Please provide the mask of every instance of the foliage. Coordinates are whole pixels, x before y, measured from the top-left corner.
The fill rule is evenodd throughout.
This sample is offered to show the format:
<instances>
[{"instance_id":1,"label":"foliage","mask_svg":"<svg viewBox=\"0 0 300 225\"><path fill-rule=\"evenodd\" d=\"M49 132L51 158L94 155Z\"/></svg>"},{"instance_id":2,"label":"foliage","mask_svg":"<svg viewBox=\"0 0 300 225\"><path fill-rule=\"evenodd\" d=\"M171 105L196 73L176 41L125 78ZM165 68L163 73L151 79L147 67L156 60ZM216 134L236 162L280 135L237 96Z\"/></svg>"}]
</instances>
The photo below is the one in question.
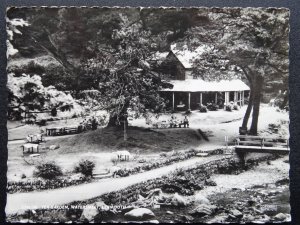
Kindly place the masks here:
<instances>
[{"instance_id":1,"label":"foliage","mask_svg":"<svg viewBox=\"0 0 300 225\"><path fill-rule=\"evenodd\" d=\"M203 105L201 105L199 109L200 112L205 113L207 112L207 107Z\"/></svg>"},{"instance_id":2,"label":"foliage","mask_svg":"<svg viewBox=\"0 0 300 225\"><path fill-rule=\"evenodd\" d=\"M53 108L57 108L63 111L69 110L79 106L78 105L71 95L57 90L52 86L45 87L43 86L41 77L37 75L30 75L24 74L18 77L11 73L9 73L8 76L7 89L8 87L8 93L9 109L15 113L9 113L10 119L17 112L21 115L20 113L28 110L33 111L41 111L45 109L52 110Z\"/></svg>"},{"instance_id":3,"label":"foliage","mask_svg":"<svg viewBox=\"0 0 300 225\"><path fill-rule=\"evenodd\" d=\"M207 109L210 111L216 111L220 108L219 107L217 104L213 103L208 103L207 105Z\"/></svg>"},{"instance_id":4,"label":"foliage","mask_svg":"<svg viewBox=\"0 0 300 225\"><path fill-rule=\"evenodd\" d=\"M36 56L40 54L47 54L56 60L61 66L53 70L53 74L45 69L42 81L50 85L54 85L59 90L73 90L72 95L76 97L81 91L91 89L100 91L99 96L94 100L99 102L101 107L109 111L111 118L109 125L120 124L121 120L126 121L127 108L132 108L137 117L141 115L146 116L147 108L154 112L162 112L165 107L165 103L157 93L162 87L169 86L161 79L163 71L159 69L153 55L158 52L168 51L175 42L177 49L201 50L195 58L193 76L208 80L216 80L241 78L249 84L251 90L248 107L242 126L246 127L252 110L252 121L250 132L256 135L261 95L266 91L274 91L280 89L284 92L288 92L288 55L289 11L285 9L265 8L206 8L191 9L115 8L111 9L103 8L53 8L49 9L41 8L12 8L7 11L9 29L11 34L16 33L10 43L18 51L20 56ZM282 108L288 104L287 94L282 104ZM11 21L17 18L18 22L13 27ZM59 79L51 79L52 76ZM17 31L14 29L18 25Z\"/></svg>"},{"instance_id":5,"label":"foliage","mask_svg":"<svg viewBox=\"0 0 300 225\"><path fill-rule=\"evenodd\" d=\"M7 57L10 57L18 53L18 50L15 48L14 47L11 42L13 41L14 37L15 34L22 35L22 33L19 29L19 27L29 26L28 22L20 18L16 18L12 19L7 18L6 20L7 28Z\"/></svg>"},{"instance_id":6,"label":"foliage","mask_svg":"<svg viewBox=\"0 0 300 225\"><path fill-rule=\"evenodd\" d=\"M42 84L40 76L35 75L31 76L24 74L20 77L15 77L14 74L9 73L8 76L7 89L8 87L8 94L9 106L13 107L17 107L24 111L27 108L31 110L40 109L44 106L45 102L44 87Z\"/></svg>"},{"instance_id":7,"label":"foliage","mask_svg":"<svg viewBox=\"0 0 300 225\"><path fill-rule=\"evenodd\" d=\"M225 106L225 110L231 112L233 110L233 106L230 104L229 104Z\"/></svg>"},{"instance_id":8,"label":"foliage","mask_svg":"<svg viewBox=\"0 0 300 225\"><path fill-rule=\"evenodd\" d=\"M34 171L34 175L38 177L40 177L46 179L53 179L57 177L62 175L62 171L60 167L54 162L48 162L41 164L36 167L36 171Z\"/></svg>"},{"instance_id":9,"label":"foliage","mask_svg":"<svg viewBox=\"0 0 300 225\"><path fill-rule=\"evenodd\" d=\"M121 117L125 114L128 107L133 108L137 116L146 114L146 107L157 113L165 108L165 104L156 91L166 84L160 80L160 75L153 72L150 66L154 63L151 59L154 52L168 50L171 42L183 37L186 31L192 26L208 20L198 15L199 9L188 10L184 9L152 9L148 8L142 9L126 9L116 8L107 10L106 8L86 8L82 9L72 8L54 8L45 10L44 8L34 8L22 9L12 8L7 13L9 18L21 18L29 20L30 26L22 30L26 35L15 40L13 44L20 49L20 54L24 56L29 52L36 55L41 52L48 55L57 60L64 70L60 72L64 76L57 76L58 72L53 69L53 75L46 70L42 80L49 85L54 85L60 90L74 90L74 97L82 90L92 89L99 89L101 93L101 103L104 109L109 111L114 121L119 123ZM52 75L59 79L50 79Z\"/></svg>"},{"instance_id":10,"label":"foliage","mask_svg":"<svg viewBox=\"0 0 300 225\"><path fill-rule=\"evenodd\" d=\"M281 124L270 123L268 126L268 130L270 130L272 134L278 134L279 129L280 131L281 125Z\"/></svg>"},{"instance_id":11,"label":"foliage","mask_svg":"<svg viewBox=\"0 0 300 225\"><path fill-rule=\"evenodd\" d=\"M233 110L239 110L239 108L238 104L234 104L233 106Z\"/></svg>"},{"instance_id":12,"label":"foliage","mask_svg":"<svg viewBox=\"0 0 300 225\"><path fill-rule=\"evenodd\" d=\"M87 160L81 160L77 166L75 166L74 171L77 173L81 173L87 177L91 176L93 175L93 171L95 167L95 163L93 161Z\"/></svg>"},{"instance_id":13,"label":"foliage","mask_svg":"<svg viewBox=\"0 0 300 225\"><path fill-rule=\"evenodd\" d=\"M198 58L195 63L196 64L194 74L202 76L205 79L231 79L240 76L249 83L251 91L250 101L243 122L243 127L247 126L248 119L253 108L251 129L250 127L250 133L257 134L257 125L259 113L259 108L261 96L265 88L264 85L266 82L270 86L274 86L280 79L282 85L276 87L284 90L288 87L287 83L288 69L288 54L289 12L285 9L276 9L272 8L264 9L237 8L233 9L227 8L222 9L214 9L208 12L208 16L211 23L209 26L191 28L190 32L187 39L191 46L207 45L210 49Z\"/></svg>"},{"instance_id":14,"label":"foliage","mask_svg":"<svg viewBox=\"0 0 300 225\"><path fill-rule=\"evenodd\" d=\"M51 116L55 117L56 115L57 117L57 110L54 106L54 108L52 108L51 112Z\"/></svg>"}]
</instances>

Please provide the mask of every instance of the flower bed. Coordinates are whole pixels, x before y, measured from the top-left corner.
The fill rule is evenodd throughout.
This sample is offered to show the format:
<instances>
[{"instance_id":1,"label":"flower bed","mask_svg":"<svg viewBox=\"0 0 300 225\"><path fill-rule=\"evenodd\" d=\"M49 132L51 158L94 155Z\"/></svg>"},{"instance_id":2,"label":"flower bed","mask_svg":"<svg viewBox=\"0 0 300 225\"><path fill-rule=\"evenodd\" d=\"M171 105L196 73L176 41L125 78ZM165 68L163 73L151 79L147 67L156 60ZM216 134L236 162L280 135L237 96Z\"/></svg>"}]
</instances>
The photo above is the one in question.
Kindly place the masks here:
<instances>
[{"instance_id":1,"label":"flower bed","mask_svg":"<svg viewBox=\"0 0 300 225\"><path fill-rule=\"evenodd\" d=\"M176 152L171 155L163 154L161 154L162 157L166 157L166 159L158 162L154 162L135 167L131 169L120 169L114 172L114 176L119 177L124 177L141 172L150 170L173 164L174 163L189 159L196 156L200 151L197 151L193 149L190 150L185 152ZM213 155L220 154L224 153L222 149L217 149L212 151L208 152L208 155Z\"/></svg>"},{"instance_id":2,"label":"flower bed","mask_svg":"<svg viewBox=\"0 0 300 225\"><path fill-rule=\"evenodd\" d=\"M86 178L82 177L78 179L73 179L71 177L67 178L63 178L65 179L60 178L48 180L40 179L40 178L32 180L28 180L14 181L8 181L7 186L7 193L11 193L10 194L18 192L28 192L38 190L54 189L64 187L86 183L90 182L91 180L90 178Z\"/></svg>"},{"instance_id":3,"label":"flower bed","mask_svg":"<svg viewBox=\"0 0 300 225\"><path fill-rule=\"evenodd\" d=\"M128 176L132 174L135 174L140 172L147 171L158 168L164 166L170 165L170 164L188 159L194 157L197 153L196 151L192 149L192 150L185 152L176 152L172 155L170 156L166 155L162 155L161 157L165 157L167 158L158 162L154 162L145 164L135 167L131 169L120 169L114 172L114 176L119 177L123 177Z\"/></svg>"}]
</instances>

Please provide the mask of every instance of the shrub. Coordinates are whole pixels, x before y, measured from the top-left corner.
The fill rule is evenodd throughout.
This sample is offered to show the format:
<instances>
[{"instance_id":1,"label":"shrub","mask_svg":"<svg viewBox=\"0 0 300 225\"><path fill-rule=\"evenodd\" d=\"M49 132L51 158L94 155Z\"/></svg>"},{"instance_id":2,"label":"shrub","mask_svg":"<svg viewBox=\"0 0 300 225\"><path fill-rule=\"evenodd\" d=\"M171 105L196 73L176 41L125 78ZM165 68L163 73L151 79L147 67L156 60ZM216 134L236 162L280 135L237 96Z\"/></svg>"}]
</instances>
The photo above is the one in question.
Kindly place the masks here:
<instances>
[{"instance_id":1,"label":"shrub","mask_svg":"<svg viewBox=\"0 0 300 225\"><path fill-rule=\"evenodd\" d=\"M74 171L77 173L81 173L85 176L91 176L93 175L93 171L95 166L95 163L89 160L82 160L82 162L81 160L77 166L76 165Z\"/></svg>"},{"instance_id":2,"label":"shrub","mask_svg":"<svg viewBox=\"0 0 300 225\"><path fill-rule=\"evenodd\" d=\"M36 124L40 126L46 126L47 121L44 119L42 119L36 122Z\"/></svg>"},{"instance_id":3,"label":"shrub","mask_svg":"<svg viewBox=\"0 0 300 225\"><path fill-rule=\"evenodd\" d=\"M207 108L208 107L201 105L199 109L200 112L202 113L206 113L207 112Z\"/></svg>"},{"instance_id":4,"label":"shrub","mask_svg":"<svg viewBox=\"0 0 300 225\"><path fill-rule=\"evenodd\" d=\"M230 111L230 113L233 109L232 105L226 105L225 108L226 111Z\"/></svg>"},{"instance_id":5,"label":"shrub","mask_svg":"<svg viewBox=\"0 0 300 225\"><path fill-rule=\"evenodd\" d=\"M185 114L187 115L191 114L191 110L189 109L187 110L186 110Z\"/></svg>"},{"instance_id":6,"label":"shrub","mask_svg":"<svg viewBox=\"0 0 300 225\"><path fill-rule=\"evenodd\" d=\"M239 110L239 106L236 104L234 104L233 107L234 110Z\"/></svg>"},{"instance_id":7,"label":"shrub","mask_svg":"<svg viewBox=\"0 0 300 225\"><path fill-rule=\"evenodd\" d=\"M268 129L273 133L278 133L278 132L281 127L281 125L279 124L271 123L268 125Z\"/></svg>"},{"instance_id":8,"label":"shrub","mask_svg":"<svg viewBox=\"0 0 300 225\"><path fill-rule=\"evenodd\" d=\"M167 157L167 154L163 152L164 153L160 153L160 157Z\"/></svg>"},{"instance_id":9,"label":"shrub","mask_svg":"<svg viewBox=\"0 0 300 225\"><path fill-rule=\"evenodd\" d=\"M56 108L52 108L51 112L51 116L56 117L57 115L57 109Z\"/></svg>"},{"instance_id":10,"label":"shrub","mask_svg":"<svg viewBox=\"0 0 300 225\"><path fill-rule=\"evenodd\" d=\"M40 177L46 179L53 179L57 177L58 176L62 175L62 171L60 167L53 162L48 162L41 164L36 167L36 171L34 173L35 176Z\"/></svg>"},{"instance_id":11,"label":"shrub","mask_svg":"<svg viewBox=\"0 0 300 225\"><path fill-rule=\"evenodd\" d=\"M217 104L213 103L210 103L207 105L207 109L211 111L217 111L219 107Z\"/></svg>"}]
</instances>

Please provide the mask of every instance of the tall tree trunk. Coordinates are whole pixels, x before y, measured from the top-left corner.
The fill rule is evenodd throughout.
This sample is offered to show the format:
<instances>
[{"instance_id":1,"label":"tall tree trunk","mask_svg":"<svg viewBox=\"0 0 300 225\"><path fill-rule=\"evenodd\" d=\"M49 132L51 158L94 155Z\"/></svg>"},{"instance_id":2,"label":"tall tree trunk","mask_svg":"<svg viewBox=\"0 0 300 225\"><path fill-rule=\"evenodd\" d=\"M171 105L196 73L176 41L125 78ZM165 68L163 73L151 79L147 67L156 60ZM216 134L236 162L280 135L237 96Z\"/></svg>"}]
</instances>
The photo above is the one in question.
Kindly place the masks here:
<instances>
[{"instance_id":1,"label":"tall tree trunk","mask_svg":"<svg viewBox=\"0 0 300 225\"><path fill-rule=\"evenodd\" d=\"M248 120L249 120L253 105L253 90L250 89L250 95L248 105L243 119L242 128L247 129Z\"/></svg>"},{"instance_id":2,"label":"tall tree trunk","mask_svg":"<svg viewBox=\"0 0 300 225\"><path fill-rule=\"evenodd\" d=\"M262 93L263 81L263 77L259 76L256 76L254 80L255 81L253 85L253 106L252 121L249 134L250 133L252 135L257 135L258 121L260 105L260 102Z\"/></svg>"},{"instance_id":3,"label":"tall tree trunk","mask_svg":"<svg viewBox=\"0 0 300 225\"><path fill-rule=\"evenodd\" d=\"M243 71L250 84L250 93L248 105L243 119L242 128L245 130L247 130L248 122L253 106L253 96L254 94L253 85L254 87L253 82L252 76L253 78L253 73L251 69L248 67L241 66L241 68Z\"/></svg>"},{"instance_id":4,"label":"tall tree trunk","mask_svg":"<svg viewBox=\"0 0 300 225\"><path fill-rule=\"evenodd\" d=\"M128 121L127 116L124 117L123 115L125 114L121 114L120 116L119 114L119 120L117 116L118 115L110 116L109 121L107 127L118 127L122 128L124 127L124 123L125 121L125 126L128 127Z\"/></svg>"},{"instance_id":5,"label":"tall tree trunk","mask_svg":"<svg viewBox=\"0 0 300 225\"><path fill-rule=\"evenodd\" d=\"M107 127L114 127L118 126L117 121L117 116L110 116L109 121Z\"/></svg>"}]
</instances>

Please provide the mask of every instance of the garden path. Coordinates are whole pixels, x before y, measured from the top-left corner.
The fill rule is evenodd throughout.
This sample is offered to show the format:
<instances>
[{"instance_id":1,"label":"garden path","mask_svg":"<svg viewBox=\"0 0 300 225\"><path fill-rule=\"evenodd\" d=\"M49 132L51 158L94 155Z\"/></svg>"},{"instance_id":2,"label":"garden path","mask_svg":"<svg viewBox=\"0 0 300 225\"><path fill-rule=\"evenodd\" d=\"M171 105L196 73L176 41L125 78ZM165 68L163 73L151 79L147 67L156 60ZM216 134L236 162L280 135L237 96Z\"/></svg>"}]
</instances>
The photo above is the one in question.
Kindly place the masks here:
<instances>
[{"instance_id":1,"label":"garden path","mask_svg":"<svg viewBox=\"0 0 300 225\"><path fill-rule=\"evenodd\" d=\"M132 175L128 177L103 179L96 182L52 190L30 192L28 193L23 193L7 194L6 214L11 214L16 213L21 210L28 209L40 208L44 206L51 207L70 203L74 201L80 201L93 198L109 192L121 190L131 185L137 184L148 180L157 178L170 173L180 168L185 168L193 166L197 164L202 164L220 159L225 155L215 155L205 158L197 157L160 168L155 169L145 172Z\"/></svg>"}]
</instances>

